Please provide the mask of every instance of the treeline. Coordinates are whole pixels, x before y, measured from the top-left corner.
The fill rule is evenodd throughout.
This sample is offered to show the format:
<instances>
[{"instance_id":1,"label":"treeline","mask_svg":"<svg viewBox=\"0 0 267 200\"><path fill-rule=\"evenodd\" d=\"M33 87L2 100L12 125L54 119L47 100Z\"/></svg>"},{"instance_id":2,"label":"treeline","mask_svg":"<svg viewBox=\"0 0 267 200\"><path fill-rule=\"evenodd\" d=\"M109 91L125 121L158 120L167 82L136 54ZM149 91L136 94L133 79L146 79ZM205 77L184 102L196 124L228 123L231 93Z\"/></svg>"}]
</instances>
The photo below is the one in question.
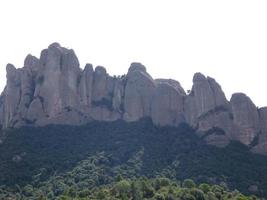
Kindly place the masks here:
<instances>
[{"instance_id":1,"label":"treeline","mask_svg":"<svg viewBox=\"0 0 267 200\"><path fill-rule=\"evenodd\" d=\"M26 200L74 200L229 200L257 200L257 196L248 196L244 195L237 190L231 191L224 185L211 185L204 183L196 185L193 180L187 179L182 182L172 181L167 178L160 177L152 179L147 179L145 176L134 180L121 178L123 176L118 176L115 181L108 185L107 185L85 189L81 191L76 188L69 188L64 191L63 194L58 197L48 195L40 193L33 196L35 197L30 197L29 194L13 194L7 195L0 194L0 199L7 200L19 200L17 199Z\"/></svg>"},{"instance_id":2,"label":"treeline","mask_svg":"<svg viewBox=\"0 0 267 200\"><path fill-rule=\"evenodd\" d=\"M119 178L117 181L107 186L105 186L86 191L80 193L76 193L75 190L70 190L60 197L58 198L61 200L70 200L74 199L81 200L135 200L141 200L145 199L150 200L219 200L223 199L224 200L228 199L237 200L255 200L258 198L255 196L246 196L242 194L237 190L233 191L229 191L227 187L218 185L211 185L204 183L196 185L193 180L189 179L184 180L182 183L172 181L166 178L157 178L153 179L141 178L134 180L130 180Z\"/></svg>"}]
</instances>

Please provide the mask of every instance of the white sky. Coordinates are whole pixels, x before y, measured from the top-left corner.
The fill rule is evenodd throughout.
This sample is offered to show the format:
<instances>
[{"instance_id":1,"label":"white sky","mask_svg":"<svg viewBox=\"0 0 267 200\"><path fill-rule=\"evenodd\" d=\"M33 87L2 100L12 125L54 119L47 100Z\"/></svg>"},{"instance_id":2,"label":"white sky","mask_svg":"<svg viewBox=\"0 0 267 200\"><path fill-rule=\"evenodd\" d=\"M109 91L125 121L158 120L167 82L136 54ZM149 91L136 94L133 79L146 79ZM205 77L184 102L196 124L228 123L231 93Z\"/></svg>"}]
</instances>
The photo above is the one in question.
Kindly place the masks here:
<instances>
[{"instance_id":1,"label":"white sky","mask_svg":"<svg viewBox=\"0 0 267 200\"><path fill-rule=\"evenodd\" d=\"M259 106L267 106L267 0L225 0L221 1L215 0L206 1L178 0L105 0L0 0L0 90L3 90L6 81L5 65L12 62L16 67L22 67L24 59L29 52L39 58L40 51L45 48L51 43L57 41L63 46L73 48L79 58L82 69L86 62L96 65L103 65L111 75L118 75L126 73L131 62L136 61L141 62L146 66L149 73L155 78L172 78L178 80L186 90L191 89L193 73L201 72L214 78L220 83L228 98L235 92L245 92Z\"/></svg>"}]
</instances>

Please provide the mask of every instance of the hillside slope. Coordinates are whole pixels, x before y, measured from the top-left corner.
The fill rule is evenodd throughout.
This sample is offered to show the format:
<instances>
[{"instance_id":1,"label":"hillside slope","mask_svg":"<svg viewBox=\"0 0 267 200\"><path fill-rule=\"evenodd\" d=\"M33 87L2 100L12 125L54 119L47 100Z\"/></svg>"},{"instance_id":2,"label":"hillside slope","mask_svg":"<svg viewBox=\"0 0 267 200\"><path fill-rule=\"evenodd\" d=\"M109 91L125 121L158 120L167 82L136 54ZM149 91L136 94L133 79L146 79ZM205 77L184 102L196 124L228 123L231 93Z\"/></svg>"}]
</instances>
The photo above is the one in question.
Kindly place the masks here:
<instances>
[{"instance_id":1,"label":"hillside slope","mask_svg":"<svg viewBox=\"0 0 267 200\"><path fill-rule=\"evenodd\" d=\"M156 127L149 118L140 121L128 123L124 121L106 122L94 122L81 126L52 125L40 128L34 127L27 127L7 130L5 139L0 146L0 185L4 185L3 190L15 193L34 186L35 190L60 195L64 192L64 188L75 186L77 190L87 187L91 188L112 183L118 175L132 179L143 176L150 178L161 176L176 180L183 180L190 177L197 183L227 184L232 189L236 188L246 194L255 194L267 197L267 157L251 153L249 147L237 142L232 142L224 148L207 145L203 138L197 135L194 130L184 123L177 127ZM53 180L58 182L52 184Z\"/></svg>"}]
</instances>

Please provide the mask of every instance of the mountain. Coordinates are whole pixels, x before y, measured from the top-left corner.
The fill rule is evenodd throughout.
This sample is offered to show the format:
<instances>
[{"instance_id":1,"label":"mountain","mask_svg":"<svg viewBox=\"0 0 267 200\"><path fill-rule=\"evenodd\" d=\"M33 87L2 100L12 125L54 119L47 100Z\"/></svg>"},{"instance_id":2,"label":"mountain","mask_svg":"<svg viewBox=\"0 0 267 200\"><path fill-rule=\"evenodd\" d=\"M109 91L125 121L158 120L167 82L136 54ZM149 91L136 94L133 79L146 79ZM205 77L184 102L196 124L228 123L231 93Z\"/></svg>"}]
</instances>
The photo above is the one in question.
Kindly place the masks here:
<instances>
[{"instance_id":1,"label":"mountain","mask_svg":"<svg viewBox=\"0 0 267 200\"><path fill-rule=\"evenodd\" d=\"M227 100L221 87L215 80L200 73L194 74L192 90L185 92L178 81L167 79L153 79L141 63L132 63L126 75L111 77L103 66L97 66L94 70L92 64L86 64L83 71L73 50L62 47L56 42L41 52L40 59L28 54L22 68L16 68L11 64L7 64L7 84L0 97L0 200L13 199L41 200L48 199L122 199L205 200L236 199L257 200L256 196L246 196L242 195L256 195L263 198L267 196L267 108L257 108L247 95L240 93L233 94L230 101Z\"/></svg>"},{"instance_id":2,"label":"mountain","mask_svg":"<svg viewBox=\"0 0 267 200\"><path fill-rule=\"evenodd\" d=\"M132 63L126 75L111 77L103 66L97 66L94 70L91 64L87 64L83 70L80 67L78 59L73 50L62 47L57 43L53 43L48 48L43 50L39 59L31 55L26 56L23 67L16 69L11 63L6 66L7 76L7 84L0 98L0 122L2 131L8 128L16 128L24 126L42 126L54 124L69 125L79 125L94 121L110 121L123 120L127 122L137 121L143 118L151 118L154 124L158 126L170 126L177 127L183 123L187 123L209 144L224 147L232 141L238 141L247 146L255 153L267 154L267 107L257 108L250 98L244 94L240 93L233 94L231 100L227 100L219 84L212 77L206 77L200 73L196 73L193 78L193 85L191 91L187 94L178 81L167 79L153 79L141 63Z\"/></svg>"}]
</instances>

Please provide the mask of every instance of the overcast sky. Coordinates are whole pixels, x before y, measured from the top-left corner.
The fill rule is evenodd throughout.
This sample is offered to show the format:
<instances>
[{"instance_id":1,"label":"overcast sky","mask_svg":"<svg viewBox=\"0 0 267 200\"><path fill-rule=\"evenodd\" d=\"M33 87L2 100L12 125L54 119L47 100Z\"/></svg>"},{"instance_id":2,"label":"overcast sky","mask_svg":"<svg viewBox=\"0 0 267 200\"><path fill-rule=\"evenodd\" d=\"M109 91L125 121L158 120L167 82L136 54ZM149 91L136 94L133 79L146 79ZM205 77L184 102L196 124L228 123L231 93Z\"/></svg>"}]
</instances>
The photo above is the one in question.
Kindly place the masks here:
<instances>
[{"instance_id":1,"label":"overcast sky","mask_svg":"<svg viewBox=\"0 0 267 200\"><path fill-rule=\"evenodd\" d=\"M213 77L220 83L228 98L235 92L243 92L250 96L257 106L267 106L267 0L250 1L244 0L223 0L197 1L185 0L181 1L175 0L131 0L23 0L0 0L0 90L3 90L6 80L5 65L12 62L17 68L23 66L24 59L28 53L39 57L40 51L53 42L58 42L63 46L74 49L79 59L82 69L86 63L91 63L95 66L100 65L105 66L111 75L118 75L126 73L131 62L136 61L141 62L146 66L149 73L155 78L170 78L178 80L186 90L191 89L193 73L198 72Z\"/></svg>"}]
</instances>

